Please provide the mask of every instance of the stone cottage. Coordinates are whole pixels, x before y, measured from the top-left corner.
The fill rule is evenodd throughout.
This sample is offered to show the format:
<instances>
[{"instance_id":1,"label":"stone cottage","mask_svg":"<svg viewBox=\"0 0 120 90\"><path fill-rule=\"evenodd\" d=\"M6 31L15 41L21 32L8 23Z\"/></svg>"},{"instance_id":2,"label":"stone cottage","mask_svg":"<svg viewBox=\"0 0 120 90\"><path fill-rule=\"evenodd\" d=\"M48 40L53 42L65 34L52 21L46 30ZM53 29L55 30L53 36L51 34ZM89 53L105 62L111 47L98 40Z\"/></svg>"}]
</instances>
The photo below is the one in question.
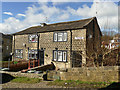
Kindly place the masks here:
<instances>
[{"instance_id":1,"label":"stone cottage","mask_svg":"<svg viewBox=\"0 0 120 90\"><path fill-rule=\"evenodd\" d=\"M14 62L16 60L24 60L35 59L40 60L40 65L46 65L51 63L52 61L56 67L59 68L65 68L80 67L86 64L86 57L88 53L92 53L101 47L101 38L102 34L100 30L99 26L97 22L97 18L95 17L93 17L91 18L81 20L65 22L63 22L52 24L41 23L41 25L28 28L24 30L13 34L13 41L12 50L14 54L13 58Z\"/></svg>"},{"instance_id":2,"label":"stone cottage","mask_svg":"<svg viewBox=\"0 0 120 90\"><path fill-rule=\"evenodd\" d=\"M7 61L9 57L10 58L11 58L10 55L10 54L12 51L12 35L11 35L0 33L0 60L5 61Z\"/></svg>"}]
</instances>

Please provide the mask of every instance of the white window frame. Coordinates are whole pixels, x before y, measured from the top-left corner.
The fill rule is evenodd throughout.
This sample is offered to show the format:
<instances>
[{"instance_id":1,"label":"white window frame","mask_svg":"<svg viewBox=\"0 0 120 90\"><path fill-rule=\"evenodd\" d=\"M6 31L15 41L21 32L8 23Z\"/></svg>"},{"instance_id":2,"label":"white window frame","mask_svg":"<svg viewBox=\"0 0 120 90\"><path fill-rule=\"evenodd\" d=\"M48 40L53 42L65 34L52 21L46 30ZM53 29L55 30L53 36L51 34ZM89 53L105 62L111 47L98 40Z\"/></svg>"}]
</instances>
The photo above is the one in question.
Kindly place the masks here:
<instances>
[{"instance_id":1,"label":"white window frame","mask_svg":"<svg viewBox=\"0 0 120 90\"><path fill-rule=\"evenodd\" d=\"M58 51L57 53L58 55L56 56L58 56L57 60L60 61L62 61L62 57L63 57L62 51Z\"/></svg>"},{"instance_id":2,"label":"white window frame","mask_svg":"<svg viewBox=\"0 0 120 90\"><path fill-rule=\"evenodd\" d=\"M21 49L16 49L15 52L15 57L18 58L22 58L23 56L23 50Z\"/></svg>"},{"instance_id":3,"label":"white window frame","mask_svg":"<svg viewBox=\"0 0 120 90\"><path fill-rule=\"evenodd\" d=\"M67 32L55 32L53 37L53 41L56 42L66 42L67 40Z\"/></svg>"},{"instance_id":4,"label":"white window frame","mask_svg":"<svg viewBox=\"0 0 120 90\"><path fill-rule=\"evenodd\" d=\"M38 36L35 34L30 34L29 37L29 42L32 42L30 43L34 42L33 43L38 42ZM35 38L35 41L32 41L32 38Z\"/></svg>"},{"instance_id":5,"label":"white window frame","mask_svg":"<svg viewBox=\"0 0 120 90\"><path fill-rule=\"evenodd\" d=\"M63 41L63 33L58 33L58 41Z\"/></svg>"},{"instance_id":6,"label":"white window frame","mask_svg":"<svg viewBox=\"0 0 120 90\"><path fill-rule=\"evenodd\" d=\"M57 41L57 33L54 33L54 41Z\"/></svg>"},{"instance_id":7,"label":"white window frame","mask_svg":"<svg viewBox=\"0 0 120 90\"><path fill-rule=\"evenodd\" d=\"M63 51L63 61L66 62L67 60L67 52L65 51Z\"/></svg>"},{"instance_id":8,"label":"white window frame","mask_svg":"<svg viewBox=\"0 0 120 90\"><path fill-rule=\"evenodd\" d=\"M28 52L28 59L37 59L37 49L29 49ZM34 54L34 57L32 57L32 54Z\"/></svg>"},{"instance_id":9,"label":"white window frame","mask_svg":"<svg viewBox=\"0 0 120 90\"><path fill-rule=\"evenodd\" d=\"M54 61L57 61L57 51L54 51Z\"/></svg>"},{"instance_id":10,"label":"white window frame","mask_svg":"<svg viewBox=\"0 0 120 90\"><path fill-rule=\"evenodd\" d=\"M65 33L63 33L63 41L67 41L67 32Z\"/></svg>"},{"instance_id":11,"label":"white window frame","mask_svg":"<svg viewBox=\"0 0 120 90\"><path fill-rule=\"evenodd\" d=\"M63 50L53 50L53 61L63 62L67 62L67 51ZM56 54L58 56L55 56L55 52ZM59 60L59 56L60 54L60 58ZM61 56L60 53L59 52L61 52ZM63 57L65 56L65 58ZM64 54L65 52L65 55ZM55 58L56 57L58 58Z\"/></svg>"}]
</instances>

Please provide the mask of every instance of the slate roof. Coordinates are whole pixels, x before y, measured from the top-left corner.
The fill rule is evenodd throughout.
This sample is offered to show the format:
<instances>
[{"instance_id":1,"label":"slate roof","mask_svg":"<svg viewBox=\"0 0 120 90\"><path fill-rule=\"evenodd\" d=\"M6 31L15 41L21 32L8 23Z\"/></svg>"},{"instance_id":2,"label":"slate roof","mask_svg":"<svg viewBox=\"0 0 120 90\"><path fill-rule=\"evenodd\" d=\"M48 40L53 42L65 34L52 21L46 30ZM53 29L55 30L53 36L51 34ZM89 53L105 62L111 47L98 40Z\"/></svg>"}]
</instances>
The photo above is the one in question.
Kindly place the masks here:
<instances>
[{"instance_id":1,"label":"slate roof","mask_svg":"<svg viewBox=\"0 0 120 90\"><path fill-rule=\"evenodd\" d=\"M83 28L89 24L92 20L96 18L97 17L91 17L93 18L84 19L75 21L63 22L51 24L48 24L42 27L41 26L37 26L31 27L19 32L13 34L30 34L40 32L38 33L47 32L56 31L60 31L64 30L62 31L69 30L79 29Z\"/></svg>"}]
</instances>

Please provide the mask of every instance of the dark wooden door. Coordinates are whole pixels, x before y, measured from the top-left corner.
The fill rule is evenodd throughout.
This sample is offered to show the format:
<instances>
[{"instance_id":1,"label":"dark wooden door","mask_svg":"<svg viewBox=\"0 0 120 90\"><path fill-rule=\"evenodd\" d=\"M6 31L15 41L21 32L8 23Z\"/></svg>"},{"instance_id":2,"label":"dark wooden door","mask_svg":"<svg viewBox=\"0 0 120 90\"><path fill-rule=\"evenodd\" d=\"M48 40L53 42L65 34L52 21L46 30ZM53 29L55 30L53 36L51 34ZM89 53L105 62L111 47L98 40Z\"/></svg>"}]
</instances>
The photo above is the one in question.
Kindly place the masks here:
<instances>
[{"instance_id":1,"label":"dark wooden door","mask_svg":"<svg viewBox=\"0 0 120 90\"><path fill-rule=\"evenodd\" d=\"M40 65L44 65L44 50L40 50L39 53L39 55Z\"/></svg>"}]
</instances>

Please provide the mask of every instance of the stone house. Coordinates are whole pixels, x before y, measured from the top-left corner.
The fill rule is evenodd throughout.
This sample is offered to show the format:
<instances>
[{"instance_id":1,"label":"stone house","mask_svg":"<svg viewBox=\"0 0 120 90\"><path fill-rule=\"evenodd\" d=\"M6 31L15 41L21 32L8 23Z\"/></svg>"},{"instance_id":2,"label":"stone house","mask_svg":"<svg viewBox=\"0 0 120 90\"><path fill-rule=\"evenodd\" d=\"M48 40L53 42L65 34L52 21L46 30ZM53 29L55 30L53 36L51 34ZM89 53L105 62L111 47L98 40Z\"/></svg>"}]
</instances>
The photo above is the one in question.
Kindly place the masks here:
<instances>
[{"instance_id":1,"label":"stone house","mask_svg":"<svg viewBox=\"0 0 120 90\"><path fill-rule=\"evenodd\" d=\"M120 35L118 34L116 34L111 41L110 39L109 42L102 41L102 47L104 47L108 49L112 49L110 50L114 49L113 50L118 48L119 46L120 48Z\"/></svg>"},{"instance_id":2,"label":"stone house","mask_svg":"<svg viewBox=\"0 0 120 90\"><path fill-rule=\"evenodd\" d=\"M6 34L0 33L0 58L1 56L0 60L7 61L10 56L10 54L12 51L12 35L8 35Z\"/></svg>"},{"instance_id":3,"label":"stone house","mask_svg":"<svg viewBox=\"0 0 120 90\"><path fill-rule=\"evenodd\" d=\"M99 26L97 22L97 18L95 17L90 18L81 20L65 22L62 22L53 24L49 24L43 23L39 26L37 26L31 27L19 32L13 34L13 39L12 50L14 54L13 59L14 60L23 60L36 59L40 60L40 65L43 65L50 64L52 61L56 67L57 68L65 68L80 67L86 64L86 55L89 53L93 53L93 52L98 50L101 46L101 38L102 34L100 30Z\"/></svg>"}]
</instances>

